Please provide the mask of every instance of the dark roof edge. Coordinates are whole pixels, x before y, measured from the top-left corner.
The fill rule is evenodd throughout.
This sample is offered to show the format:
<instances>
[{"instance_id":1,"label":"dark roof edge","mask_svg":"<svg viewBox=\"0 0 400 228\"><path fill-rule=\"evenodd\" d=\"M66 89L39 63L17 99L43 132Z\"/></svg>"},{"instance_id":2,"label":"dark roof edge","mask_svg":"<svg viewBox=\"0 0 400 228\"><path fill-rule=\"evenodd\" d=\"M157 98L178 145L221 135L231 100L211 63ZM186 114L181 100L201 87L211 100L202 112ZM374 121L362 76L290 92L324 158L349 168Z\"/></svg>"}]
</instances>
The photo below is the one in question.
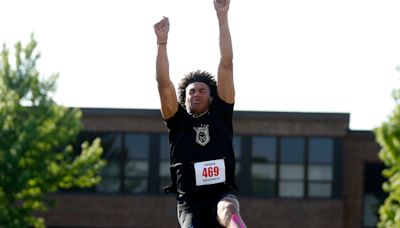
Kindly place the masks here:
<instances>
[{"instance_id":1,"label":"dark roof edge","mask_svg":"<svg viewBox=\"0 0 400 228\"><path fill-rule=\"evenodd\" d=\"M350 130L347 135L351 137L353 136L354 137L375 137L375 135L373 131L374 130Z\"/></svg>"},{"instance_id":2,"label":"dark roof edge","mask_svg":"<svg viewBox=\"0 0 400 228\"><path fill-rule=\"evenodd\" d=\"M161 113L159 109L139 109L119 108L90 108L85 107L81 108L78 108L82 111L83 115L94 116L103 116L107 115L120 116L148 116L152 117L153 116L160 116L161 118Z\"/></svg>"},{"instance_id":3,"label":"dark roof edge","mask_svg":"<svg viewBox=\"0 0 400 228\"><path fill-rule=\"evenodd\" d=\"M234 111L234 118L262 118L297 119L306 119L329 120L337 120L349 122L350 118L350 113L335 113L313 112L281 112L259 111L245 111L242 110L238 111ZM137 116L161 116L161 113L159 109L139 109L117 108L90 108L85 107L79 108L83 113L84 115L95 116L111 115L118 116L130 116L128 115Z\"/></svg>"},{"instance_id":4,"label":"dark roof edge","mask_svg":"<svg viewBox=\"0 0 400 228\"><path fill-rule=\"evenodd\" d=\"M297 119L308 119L339 120L349 122L350 118L350 114L348 113L340 113L318 112L281 112L273 111L275 112L265 111L235 111L235 112L234 116L240 118L264 118Z\"/></svg>"}]
</instances>

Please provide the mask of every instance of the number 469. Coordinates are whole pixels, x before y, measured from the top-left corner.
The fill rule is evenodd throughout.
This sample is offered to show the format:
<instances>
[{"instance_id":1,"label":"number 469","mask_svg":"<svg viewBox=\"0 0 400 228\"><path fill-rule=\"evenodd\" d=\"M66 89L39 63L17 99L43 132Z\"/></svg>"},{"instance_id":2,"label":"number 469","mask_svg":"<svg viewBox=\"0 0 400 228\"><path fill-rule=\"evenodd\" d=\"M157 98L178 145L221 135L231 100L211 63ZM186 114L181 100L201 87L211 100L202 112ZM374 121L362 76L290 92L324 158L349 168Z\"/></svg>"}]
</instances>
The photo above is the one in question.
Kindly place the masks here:
<instances>
[{"instance_id":1,"label":"number 469","mask_svg":"<svg viewBox=\"0 0 400 228\"><path fill-rule=\"evenodd\" d=\"M215 167L211 167L205 168L203 169L202 176L207 177L205 178L209 177L218 176L219 174L219 167L217 166L213 166Z\"/></svg>"}]
</instances>

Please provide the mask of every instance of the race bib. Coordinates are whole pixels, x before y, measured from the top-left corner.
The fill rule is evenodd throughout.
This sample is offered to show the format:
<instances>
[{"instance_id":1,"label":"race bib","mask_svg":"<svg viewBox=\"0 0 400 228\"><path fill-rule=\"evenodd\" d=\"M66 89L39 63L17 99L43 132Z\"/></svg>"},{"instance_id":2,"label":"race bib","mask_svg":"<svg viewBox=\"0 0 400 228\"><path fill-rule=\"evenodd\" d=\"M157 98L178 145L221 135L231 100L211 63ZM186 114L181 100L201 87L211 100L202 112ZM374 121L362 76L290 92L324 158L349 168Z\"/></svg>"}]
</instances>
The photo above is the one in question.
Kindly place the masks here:
<instances>
[{"instance_id":1,"label":"race bib","mask_svg":"<svg viewBox=\"0 0 400 228\"><path fill-rule=\"evenodd\" d=\"M195 173L196 182L196 186L209 185L214 184L221 183L225 182L226 178L225 173L225 164L223 159L216 159L218 160L213 160L201 162L194 163Z\"/></svg>"}]
</instances>

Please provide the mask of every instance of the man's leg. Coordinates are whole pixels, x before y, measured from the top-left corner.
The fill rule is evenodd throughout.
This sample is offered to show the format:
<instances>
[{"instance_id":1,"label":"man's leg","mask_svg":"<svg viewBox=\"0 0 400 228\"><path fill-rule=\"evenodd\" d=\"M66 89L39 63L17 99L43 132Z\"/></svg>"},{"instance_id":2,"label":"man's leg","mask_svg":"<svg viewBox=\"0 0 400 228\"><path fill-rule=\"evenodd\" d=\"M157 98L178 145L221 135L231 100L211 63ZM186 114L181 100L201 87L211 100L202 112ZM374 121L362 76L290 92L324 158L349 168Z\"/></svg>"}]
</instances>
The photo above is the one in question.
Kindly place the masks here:
<instances>
[{"instance_id":1,"label":"man's leg","mask_svg":"<svg viewBox=\"0 0 400 228\"><path fill-rule=\"evenodd\" d=\"M193 218L193 214L189 208L189 207L186 202L179 201L177 205L177 209L178 221L181 228L192 228L193 226L192 222Z\"/></svg>"},{"instance_id":2,"label":"man's leg","mask_svg":"<svg viewBox=\"0 0 400 228\"><path fill-rule=\"evenodd\" d=\"M229 195L224 197L218 202L217 209L217 219L220 224L225 227L232 228L245 228L247 227L243 221L240 215L240 207L239 202L235 196L234 196Z\"/></svg>"},{"instance_id":3,"label":"man's leg","mask_svg":"<svg viewBox=\"0 0 400 228\"><path fill-rule=\"evenodd\" d=\"M215 217L211 217L209 213L211 209L208 205L213 206L212 202L203 201L203 202L190 203L183 201L178 201L177 208L178 218L179 224L181 228L193 228L212 227L215 223Z\"/></svg>"}]
</instances>

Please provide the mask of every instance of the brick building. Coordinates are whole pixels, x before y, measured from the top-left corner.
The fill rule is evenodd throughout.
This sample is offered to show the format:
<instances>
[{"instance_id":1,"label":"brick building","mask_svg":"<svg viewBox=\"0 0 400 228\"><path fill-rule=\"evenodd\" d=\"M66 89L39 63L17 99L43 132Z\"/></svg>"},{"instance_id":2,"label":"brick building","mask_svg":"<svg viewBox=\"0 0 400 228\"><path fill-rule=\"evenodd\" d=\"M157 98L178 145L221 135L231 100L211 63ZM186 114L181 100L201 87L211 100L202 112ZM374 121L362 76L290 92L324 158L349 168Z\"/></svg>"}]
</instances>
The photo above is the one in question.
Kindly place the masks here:
<instances>
[{"instance_id":1,"label":"brick building","mask_svg":"<svg viewBox=\"0 0 400 228\"><path fill-rule=\"evenodd\" d=\"M349 131L349 113L310 113L234 111L234 146L237 159L237 180L240 190L241 213L250 228L263 227L311 227L338 228L373 227L376 220L375 209L385 197L380 188L383 179L380 174L383 166L376 156L380 149L371 131ZM163 194L160 188L169 182L169 161L167 131L159 110L82 108L84 129L79 137L79 141L101 137L107 165L102 171L103 182L91 189L60 192L51 196L57 200L57 207L43 214L49 227L177 227L175 197Z\"/></svg>"}]
</instances>

